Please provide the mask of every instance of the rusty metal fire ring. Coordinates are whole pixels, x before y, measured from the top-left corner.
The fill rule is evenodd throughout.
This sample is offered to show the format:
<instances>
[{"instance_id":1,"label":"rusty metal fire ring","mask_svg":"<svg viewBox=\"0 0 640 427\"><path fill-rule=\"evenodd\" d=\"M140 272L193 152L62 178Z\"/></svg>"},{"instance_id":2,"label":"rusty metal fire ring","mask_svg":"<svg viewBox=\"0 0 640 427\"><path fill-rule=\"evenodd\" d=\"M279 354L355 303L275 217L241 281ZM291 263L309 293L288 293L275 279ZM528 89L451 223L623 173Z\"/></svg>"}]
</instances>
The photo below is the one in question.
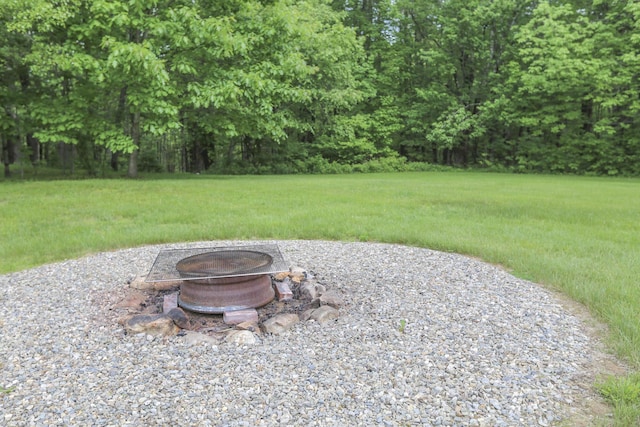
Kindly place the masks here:
<instances>
[{"instance_id":1,"label":"rusty metal fire ring","mask_svg":"<svg viewBox=\"0 0 640 427\"><path fill-rule=\"evenodd\" d=\"M266 305L274 299L275 294L269 274L219 279L191 280L182 282L178 302L179 306L190 311L207 314L221 314L225 312L260 307ZM210 283L214 280L221 280L225 283Z\"/></svg>"},{"instance_id":2,"label":"rusty metal fire ring","mask_svg":"<svg viewBox=\"0 0 640 427\"><path fill-rule=\"evenodd\" d=\"M178 303L181 307L194 312L209 314L220 314L229 311L260 307L272 301L275 295L270 276L266 274L250 274L268 268L273 260L270 255L262 252L243 250L226 250L209 252L185 258L177 263L176 267L181 277L190 279L182 282Z\"/></svg>"}]
</instances>

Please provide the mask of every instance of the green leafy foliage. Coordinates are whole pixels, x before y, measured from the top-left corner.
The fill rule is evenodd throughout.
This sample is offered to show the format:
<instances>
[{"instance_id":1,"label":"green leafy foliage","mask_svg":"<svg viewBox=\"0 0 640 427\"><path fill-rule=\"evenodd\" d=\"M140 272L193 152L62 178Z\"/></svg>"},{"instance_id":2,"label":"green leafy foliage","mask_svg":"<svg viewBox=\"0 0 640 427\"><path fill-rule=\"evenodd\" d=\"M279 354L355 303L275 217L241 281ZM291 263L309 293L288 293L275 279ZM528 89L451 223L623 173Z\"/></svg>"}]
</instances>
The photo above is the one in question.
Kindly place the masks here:
<instances>
[{"instance_id":1,"label":"green leafy foliage","mask_svg":"<svg viewBox=\"0 0 640 427\"><path fill-rule=\"evenodd\" d=\"M490 167L521 172L540 172L633 175L640 174L640 83L637 70L640 65L639 9L638 2L493 0L454 1L420 0L304 0L200 2L185 0L67 0L63 2L0 0L0 95L4 112L0 117L3 160L6 166L28 155L31 161L55 164L60 145L77 147L93 161L120 165L119 156L129 156L129 174L135 177L138 155L151 149L166 170L174 152L180 152L180 170L198 171L241 166L258 170L280 169L277 163L302 164L318 156L330 163L353 165L393 156L446 165Z\"/></svg>"}]
</instances>

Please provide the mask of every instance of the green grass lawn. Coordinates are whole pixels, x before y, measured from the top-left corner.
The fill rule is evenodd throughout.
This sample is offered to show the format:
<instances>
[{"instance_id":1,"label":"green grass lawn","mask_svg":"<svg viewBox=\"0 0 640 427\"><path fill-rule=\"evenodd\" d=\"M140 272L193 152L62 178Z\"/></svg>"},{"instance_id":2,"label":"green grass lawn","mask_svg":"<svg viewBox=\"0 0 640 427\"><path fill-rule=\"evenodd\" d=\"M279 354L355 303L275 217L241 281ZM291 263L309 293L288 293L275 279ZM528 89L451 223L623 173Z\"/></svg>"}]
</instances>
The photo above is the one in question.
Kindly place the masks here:
<instances>
[{"instance_id":1,"label":"green grass lawn","mask_svg":"<svg viewBox=\"0 0 640 427\"><path fill-rule=\"evenodd\" d=\"M640 180L560 176L517 175L463 172L407 173L306 176L182 176L135 180L13 181L0 183L0 272L5 273L98 251L165 242L258 238L356 240L402 243L478 256L486 261L503 265L518 276L545 284L586 305L596 317L608 324L610 347L637 370L640 366ZM627 406L632 418L640 412L638 397ZM632 386L640 388L640 378L633 376Z\"/></svg>"}]
</instances>

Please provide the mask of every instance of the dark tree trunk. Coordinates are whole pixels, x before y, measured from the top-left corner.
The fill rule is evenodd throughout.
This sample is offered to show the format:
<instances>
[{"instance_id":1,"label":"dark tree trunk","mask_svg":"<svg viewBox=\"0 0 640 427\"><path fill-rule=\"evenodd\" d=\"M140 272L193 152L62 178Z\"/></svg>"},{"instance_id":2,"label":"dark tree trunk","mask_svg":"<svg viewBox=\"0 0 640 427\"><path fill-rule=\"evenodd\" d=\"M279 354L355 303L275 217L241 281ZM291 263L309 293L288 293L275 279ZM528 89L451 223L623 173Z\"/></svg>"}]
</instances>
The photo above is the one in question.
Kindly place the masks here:
<instances>
[{"instance_id":1,"label":"dark tree trunk","mask_svg":"<svg viewBox=\"0 0 640 427\"><path fill-rule=\"evenodd\" d=\"M192 155L194 171L192 172L199 173L205 169L203 156L202 155L203 152L200 139L201 138L199 134L197 134L194 142Z\"/></svg>"},{"instance_id":2,"label":"dark tree trunk","mask_svg":"<svg viewBox=\"0 0 640 427\"><path fill-rule=\"evenodd\" d=\"M583 116L583 130L588 133L593 132L593 100L584 100L581 105L581 112Z\"/></svg>"},{"instance_id":3,"label":"dark tree trunk","mask_svg":"<svg viewBox=\"0 0 640 427\"><path fill-rule=\"evenodd\" d=\"M138 174L138 157L140 149L141 135L140 123L141 117L140 112L136 112L132 114L131 130L131 134L133 142L136 148L131 154L129 158L128 172L127 174L129 178L137 178Z\"/></svg>"},{"instance_id":4,"label":"dark tree trunk","mask_svg":"<svg viewBox=\"0 0 640 427\"><path fill-rule=\"evenodd\" d=\"M27 143L30 149L30 160L33 165L35 165L39 162L40 156L40 144L37 138L34 137L32 133L28 133L26 136Z\"/></svg>"},{"instance_id":5,"label":"dark tree trunk","mask_svg":"<svg viewBox=\"0 0 640 427\"><path fill-rule=\"evenodd\" d=\"M117 172L119 168L119 153L117 152L112 152L111 155L110 162L110 166L112 170Z\"/></svg>"},{"instance_id":6,"label":"dark tree trunk","mask_svg":"<svg viewBox=\"0 0 640 427\"><path fill-rule=\"evenodd\" d=\"M72 144L71 146L70 144L70 171L71 175L74 175L75 173L75 162L76 146Z\"/></svg>"},{"instance_id":7,"label":"dark tree trunk","mask_svg":"<svg viewBox=\"0 0 640 427\"><path fill-rule=\"evenodd\" d=\"M4 167L4 175L7 179L11 176L10 165L12 162L13 142L10 140L4 140L2 146L2 156Z\"/></svg>"},{"instance_id":8,"label":"dark tree trunk","mask_svg":"<svg viewBox=\"0 0 640 427\"><path fill-rule=\"evenodd\" d=\"M62 166L63 174L65 174L68 166L70 174L74 175L74 165L73 146L68 144L63 143L59 143L58 148L58 153Z\"/></svg>"},{"instance_id":9,"label":"dark tree trunk","mask_svg":"<svg viewBox=\"0 0 640 427\"><path fill-rule=\"evenodd\" d=\"M232 139L229 143L229 145L227 151L227 162L230 166L232 164L234 157L235 141L233 140Z\"/></svg>"}]
</instances>

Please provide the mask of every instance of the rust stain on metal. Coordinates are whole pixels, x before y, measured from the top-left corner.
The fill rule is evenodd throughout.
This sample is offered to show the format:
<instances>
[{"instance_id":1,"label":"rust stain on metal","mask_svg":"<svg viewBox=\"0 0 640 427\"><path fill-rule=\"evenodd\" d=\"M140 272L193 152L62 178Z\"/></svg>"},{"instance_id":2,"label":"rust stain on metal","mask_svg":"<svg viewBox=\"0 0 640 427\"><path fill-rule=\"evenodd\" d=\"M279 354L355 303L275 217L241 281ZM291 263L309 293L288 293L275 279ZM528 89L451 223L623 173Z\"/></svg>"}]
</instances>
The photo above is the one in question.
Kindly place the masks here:
<instances>
[{"instance_id":1,"label":"rust stain on metal","mask_svg":"<svg viewBox=\"0 0 640 427\"><path fill-rule=\"evenodd\" d=\"M243 309L261 307L272 301L275 295L269 275L259 275L257 276L245 276L238 278L209 279L184 281L181 286L181 290L178 302L180 306L188 310L203 313L221 314L227 311L239 310ZM221 282L215 283L218 279Z\"/></svg>"}]
</instances>

